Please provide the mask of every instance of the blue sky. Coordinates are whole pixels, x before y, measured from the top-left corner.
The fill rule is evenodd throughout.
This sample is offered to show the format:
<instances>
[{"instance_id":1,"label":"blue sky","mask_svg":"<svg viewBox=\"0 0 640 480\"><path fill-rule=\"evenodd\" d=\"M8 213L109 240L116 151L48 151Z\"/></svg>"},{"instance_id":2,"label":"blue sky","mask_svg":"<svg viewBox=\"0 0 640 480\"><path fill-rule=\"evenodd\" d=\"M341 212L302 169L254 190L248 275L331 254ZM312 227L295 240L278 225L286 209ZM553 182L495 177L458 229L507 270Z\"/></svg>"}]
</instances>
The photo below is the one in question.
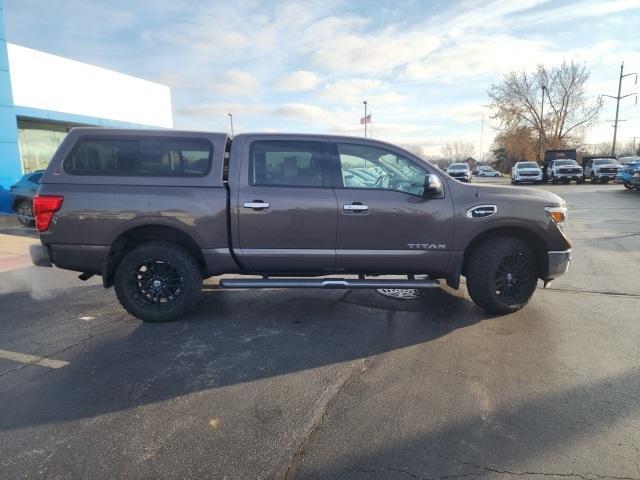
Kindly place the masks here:
<instances>
[{"instance_id":1,"label":"blue sky","mask_svg":"<svg viewBox=\"0 0 640 480\"><path fill-rule=\"evenodd\" d=\"M472 141L479 151L483 113L487 120L483 142L486 152L494 135L488 117L486 89L509 69L534 69L537 63L554 64L566 59L586 63L593 73L587 87L590 95L615 94L620 62L624 60L627 71L640 71L640 0L510 1L325 0L321 2L236 0L232 2L176 0L112 1L68 0L57 2L38 0L5 0L5 18L8 41L166 84L172 87L175 128L228 130L227 112L233 112L236 131L279 131L361 134L362 100L367 99L373 114L373 136L398 143L422 145L428 153L437 154L444 143L454 140ZM624 143L633 135L640 135L640 108L633 97L622 102L619 138ZM609 101L595 128L589 133L588 142L596 143L611 139L613 107ZM633 78L626 79L622 93L638 91Z\"/></svg>"}]
</instances>

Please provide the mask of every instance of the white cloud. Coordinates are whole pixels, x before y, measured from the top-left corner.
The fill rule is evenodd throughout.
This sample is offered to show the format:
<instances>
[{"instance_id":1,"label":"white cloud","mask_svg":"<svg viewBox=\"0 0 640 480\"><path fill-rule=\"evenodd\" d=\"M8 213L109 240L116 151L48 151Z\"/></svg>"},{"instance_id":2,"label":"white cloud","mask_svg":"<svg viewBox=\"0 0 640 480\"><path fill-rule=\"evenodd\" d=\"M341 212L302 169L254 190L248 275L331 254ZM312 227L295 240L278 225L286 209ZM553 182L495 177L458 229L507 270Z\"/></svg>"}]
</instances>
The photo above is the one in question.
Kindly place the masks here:
<instances>
[{"instance_id":1,"label":"white cloud","mask_svg":"<svg viewBox=\"0 0 640 480\"><path fill-rule=\"evenodd\" d=\"M464 123L468 123L481 122L483 115L488 116L489 111L486 106L478 102L467 102L469 103L456 104L446 108L442 112L443 115L452 119L457 122Z\"/></svg>"},{"instance_id":2,"label":"white cloud","mask_svg":"<svg viewBox=\"0 0 640 480\"><path fill-rule=\"evenodd\" d=\"M601 17L612 14L621 13L627 13L635 9L640 9L640 0L585 0L558 7L525 14L518 18L518 21L530 26L536 24L549 24L555 22L561 22L565 23L570 19Z\"/></svg>"},{"instance_id":3,"label":"white cloud","mask_svg":"<svg viewBox=\"0 0 640 480\"><path fill-rule=\"evenodd\" d=\"M328 17L317 22L306 31L301 39L302 48L310 54L313 62L321 68L331 72L359 74L389 75L394 68L411 61L420 59L437 48L440 40L422 29L408 31L392 25L380 30L364 30L369 22L364 18L351 16L349 17Z\"/></svg>"},{"instance_id":4,"label":"white cloud","mask_svg":"<svg viewBox=\"0 0 640 480\"><path fill-rule=\"evenodd\" d=\"M352 98L360 97L381 87L382 83L381 81L376 79L354 78L348 78L326 84L319 93L320 96L328 99L341 101Z\"/></svg>"},{"instance_id":5,"label":"white cloud","mask_svg":"<svg viewBox=\"0 0 640 480\"><path fill-rule=\"evenodd\" d=\"M264 105L258 104L248 104L225 102L219 102L221 103L199 104L186 106L176 110L176 114L185 116L206 117L214 117L218 116L223 117L230 113L234 115L260 115L268 113L268 109Z\"/></svg>"},{"instance_id":6,"label":"white cloud","mask_svg":"<svg viewBox=\"0 0 640 480\"><path fill-rule=\"evenodd\" d=\"M300 92L312 90L314 89L320 80L318 76L312 72L303 70L299 70L291 73L280 78L276 85L277 89L283 92Z\"/></svg>"},{"instance_id":7,"label":"white cloud","mask_svg":"<svg viewBox=\"0 0 640 480\"><path fill-rule=\"evenodd\" d=\"M275 109L274 114L280 116L306 120L314 122L328 122L332 117L331 113L318 106L309 104L299 103L288 103Z\"/></svg>"},{"instance_id":8,"label":"white cloud","mask_svg":"<svg viewBox=\"0 0 640 480\"><path fill-rule=\"evenodd\" d=\"M534 68L537 63L544 60L546 50L550 47L546 41L521 39L505 35L500 36L469 38L461 42L441 49L423 59L410 63L404 70L407 79L420 81L433 80L450 81L465 78L472 80L476 77L489 75L494 76L500 73L525 67Z\"/></svg>"},{"instance_id":9,"label":"white cloud","mask_svg":"<svg viewBox=\"0 0 640 480\"><path fill-rule=\"evenodd\" d=\"M406 101L407 97L397 91L391 86L380 81L382 80L361 78L348 78L326 84L323 88L318 91L318 97L321 99L337 105L360 105L363 100L367 100L372 107L379 108L385 106L397 104Z\"/></svg>"},{"instance_id":10,"label":"white cloud","mask_svg":"<svg viewBox=\"0 0 640 480\"><path fill-rule=\"evenodd\" d=\"M236 69L232 69L214 76L215 79L207 84L208 89L221 96L233 96L240 95L255 91L259 84L257 79L253 76L243 71Z\"/></svg>"}]
</instances>

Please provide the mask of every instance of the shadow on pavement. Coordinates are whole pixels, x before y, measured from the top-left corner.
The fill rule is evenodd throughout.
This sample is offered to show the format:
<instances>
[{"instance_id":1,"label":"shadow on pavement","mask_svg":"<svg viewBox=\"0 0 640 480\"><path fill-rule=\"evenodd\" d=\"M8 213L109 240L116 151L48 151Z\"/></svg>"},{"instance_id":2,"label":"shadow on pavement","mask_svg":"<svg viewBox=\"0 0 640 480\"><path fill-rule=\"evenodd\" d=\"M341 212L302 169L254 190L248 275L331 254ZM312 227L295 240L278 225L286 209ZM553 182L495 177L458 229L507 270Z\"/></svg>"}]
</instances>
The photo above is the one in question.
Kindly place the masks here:
<instances>
[{"instance_id":1,"label":"shadow on pavement","mask_svg":"<svg viewBox=\"0 0 640 480\"><path fill-rule=\"evenodd\" d=\"M320 460L314 459L313 465L304 463L295 475L295 479L358 478L378 479L399 478L458 478L466 476L486 475L490 478L511 474L531 478L546 475L561 477L594 478L631 478L637 467L632 458L618 452L625 436L618 433L610 445L602 444L602 435L628 417L637 415L640 410L640 368L634 368L618 375L559 391L555 391L524 399L521 403L499 405L489 416L475 416L460 418L454 415L441 427L404 437L401 443L390 439L384 440L382 448L360 448L356 441L350 445L348 437L339 440L348 446L343 450L334 449ZM340 435L340 425L330 419L322 437L325 446ZM633 435L636 430L632 422L623 427L630 436L624 444L625 449L634 449ZM351 435L367 436L375 428L370 425L368 429L351 431ZM597 452L588 448L590 438L599 439ZM602 471L602 465L613 465L619 471ZM572 470L558 470L557 464ZM581 445L583 449L571 448L575 444ZM532 463L543 467L528 466ZM335 459L332 454L342 456Z\"/></svg>"},{"instance_id":2,"label":"shadow on pavement","mask_svg":"<svg viewBox=\"0 0 640 480\"><path fill-rule=\"evenodd\" d=\"M434 340L455 330L472 325L486 317L466 299L442 289L427 292L421 299L406 301L390 299L368 290L314 291L216 291L208 293L192 314L180 321L162 324L147 324L130 319L137 327L127 335L128 319L122 332L91 338L70 350L76 354L63 357L71 362L69 366L37 376L9 392L2 393L5 414L0 418L0 430L18 429L36 425L91 417L166 400L192 393L286 374L353 360ZM18 329L21 319L49 315L46 322L62 322L59 311L73 319L88 311L121 312L116 302L100 294L101 287L72 288L60 296L43 302L20 301L20 295L29 298L26 293L0 297L0 306Z\"/></svg>"},{"instance_id":3,"label":"shadow on pavement","mask_svg":"<svg viewBox=\"0 0 640 480\"><path fill-rule=\"evenodd\" d=\"M38 233L35 227L26 227L20 224L14 215L8 214L0 214L0 234L23 236L34 238L38 238Z\"/></svg>"}]
</instances>

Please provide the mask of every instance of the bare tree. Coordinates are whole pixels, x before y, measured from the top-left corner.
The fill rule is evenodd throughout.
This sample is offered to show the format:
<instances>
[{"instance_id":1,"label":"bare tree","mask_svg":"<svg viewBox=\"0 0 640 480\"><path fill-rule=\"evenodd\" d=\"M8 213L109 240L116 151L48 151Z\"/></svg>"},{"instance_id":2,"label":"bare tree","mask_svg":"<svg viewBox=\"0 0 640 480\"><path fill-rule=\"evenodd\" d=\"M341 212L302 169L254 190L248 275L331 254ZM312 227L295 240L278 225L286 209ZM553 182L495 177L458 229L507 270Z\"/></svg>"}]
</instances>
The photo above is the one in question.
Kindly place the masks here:
<instances>
[{"instance_id":1,"label":"bare tree","mask_svg":"<svg viewBox=\"0 0 640 480\"><path fill-rule=\"evenodd\" d=\"M612 146L612 142L602 142L598 144L593 144L587 145L582 149L589 155L601 155L606 157L611 154Z\"/></svg>"},{"instance_id":2,"label":"bare tree","mask_svg":"<svg viewBox=\"0 0 640 480\"><path fill-rule=\"evenodd\" d=\"M453 162L461 162L465 160L473 155L475 151L474 145L470 142L458 141L453 141L455 142L446 143L444 147L442 147L441 151L443 156L447 159Z\"/></svg>"},{"instance_id":3,"label":"bare tree","mask_svg":"<svg viewBox=\"0 0 640 480\"><path fill-rule=\"evenodd\" d=\"M582 149L583 154L590 155L601 155L604 157L609 157L612 149L612 142L603 142L596 144L585 145ZM620 144L618 147L618 156L622 157L625 156L631 156L640 154L640 144L635 143L631 140L624 144Z\"/></svg>"},{"instance_id":4,"label":"bare tree","mask_svg":"<svg viewBox=\"0 0 640 480\"><path fill-rule=\"evenodd\" d=\"M402 147L403 148L408 151L412 153L420 158L425 159L425 152L423 147L418 144L403 144Z\"/></svg>"},{"instance_id":5,"label":"bare tree","mask_svg":"<svg viewBox=\"0 0 640 480\"><path fill-rule=\"evenodd\" d=\"M535 72L513 72L506 74L501 83L491 85L488 91L491 107L494 112L492 118L500 120L500 129L504 132L512 132L521 127L526 127L537 143L540 131L542 148L560 148L580 143L587 130L597 118L602 105L601 99L591 100L587 97L584 86L589 77L589 72L585 65L564 62L560 65L548 68L540 64ZM545 95L544 119L542 117L541 106L543 91Z\"/></svg>"}]
</instances>

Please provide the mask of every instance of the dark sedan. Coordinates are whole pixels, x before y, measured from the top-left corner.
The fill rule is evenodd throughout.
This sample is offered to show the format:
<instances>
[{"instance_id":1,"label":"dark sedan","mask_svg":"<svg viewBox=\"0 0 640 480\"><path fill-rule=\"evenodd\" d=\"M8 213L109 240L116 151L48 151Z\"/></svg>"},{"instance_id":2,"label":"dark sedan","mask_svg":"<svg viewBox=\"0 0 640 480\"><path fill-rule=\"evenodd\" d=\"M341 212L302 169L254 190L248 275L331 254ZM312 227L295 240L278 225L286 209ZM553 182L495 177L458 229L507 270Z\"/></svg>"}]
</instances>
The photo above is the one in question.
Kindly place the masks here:
<instances>
[{"instance_id":1,"label":"dark sedan","mask_svg":"<svg viewBox=\"0 0 640 480\"><path fill-rule=\"evenodd\" d=\"M15 212L20 223L26 226L32 226L35 224L32 204L32 200L38 191L42 175L44 170L37 171L25 174L18 182L10 187L10 192L12 196L12 207Z\"/></svg>"}]
</instances>

